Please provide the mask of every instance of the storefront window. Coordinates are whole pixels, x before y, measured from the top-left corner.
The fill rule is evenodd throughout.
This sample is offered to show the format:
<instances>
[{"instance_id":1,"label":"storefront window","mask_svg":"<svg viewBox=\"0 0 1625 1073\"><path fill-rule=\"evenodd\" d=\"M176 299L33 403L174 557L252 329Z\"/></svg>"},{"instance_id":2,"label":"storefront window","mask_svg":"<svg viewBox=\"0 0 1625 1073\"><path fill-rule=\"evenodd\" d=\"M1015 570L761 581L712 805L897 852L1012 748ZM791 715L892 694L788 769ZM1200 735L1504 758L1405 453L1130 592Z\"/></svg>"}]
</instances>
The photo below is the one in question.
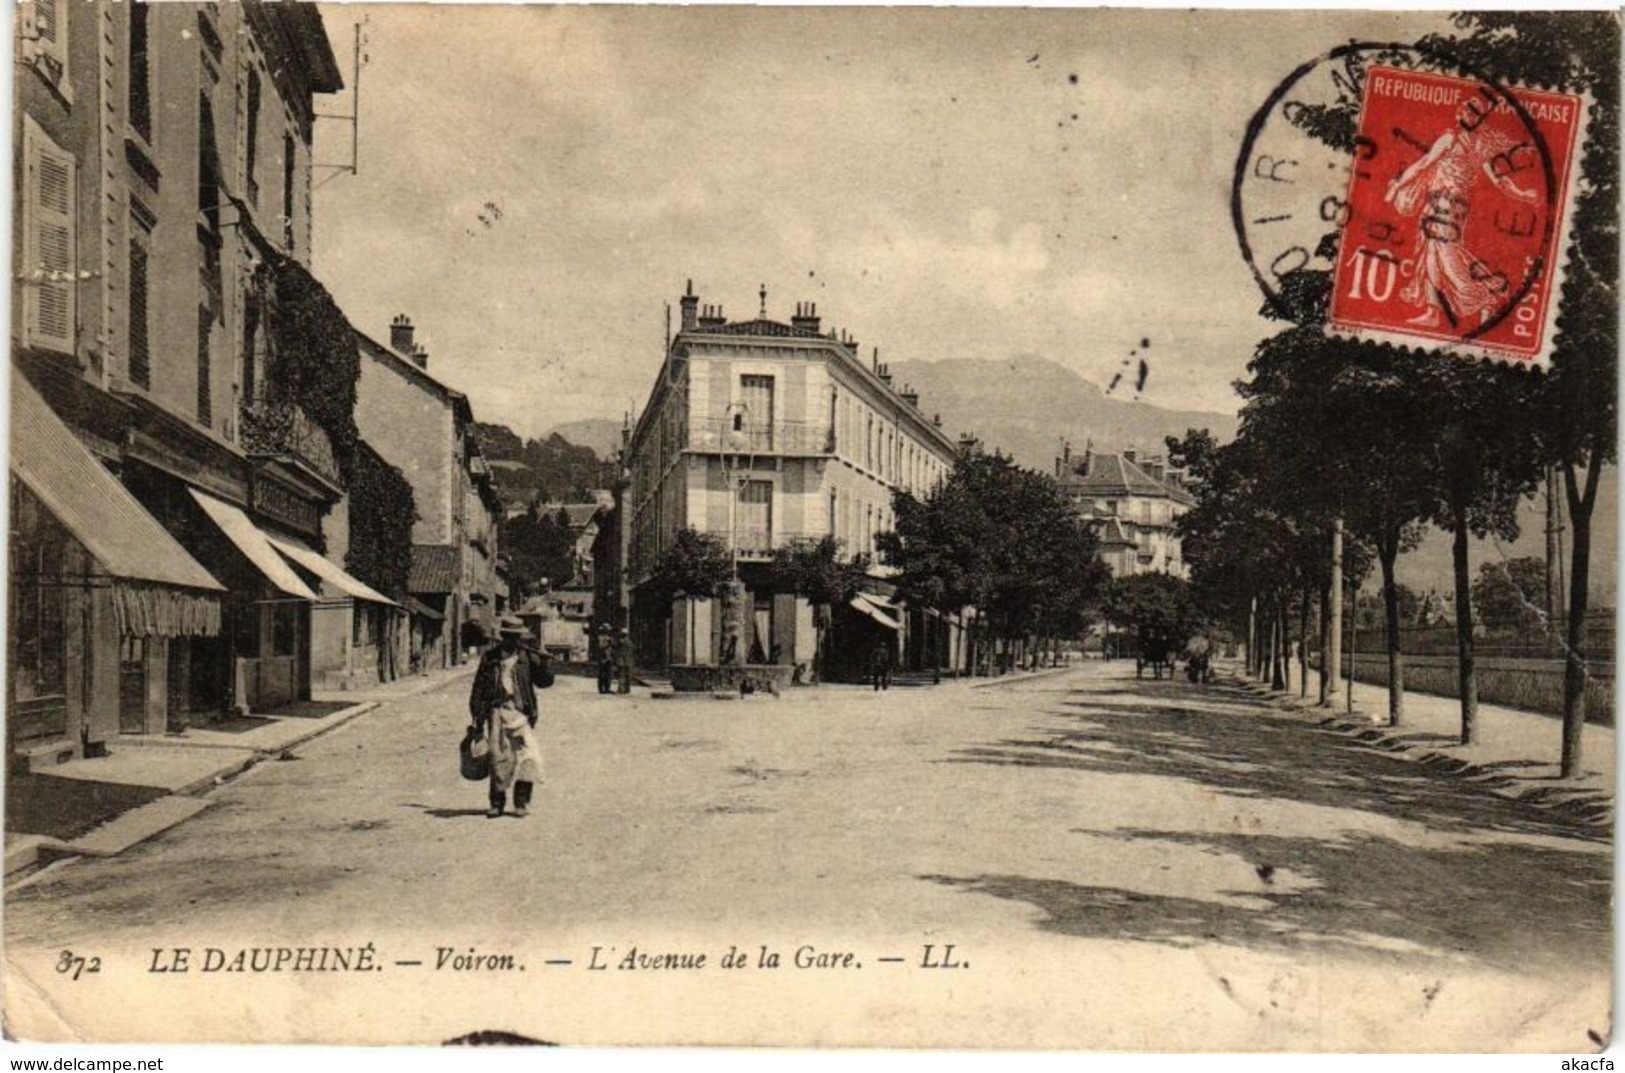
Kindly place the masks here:
<instances>
[{"instance_id":1,"label":"storefront window","mask_svg":"<svg viewBox=\"0 0 1625 1073\"><path fill-rule=\"evenodd\" d=\"M299 606L293 602L282 602L274 605L273 620L273 655L279 657L287 657L295 655Z\"/></svg>"},{"instance_id":2,"label":"storefront window","mask_svg":"<svg viewBox=\"0 0 1625 1073\"><path fill-rule=\"evenodd\" d=\"M13 696L19 701L64 695L66 686L62 559L66 535L32 495L13 480L12 511L10 629L16 645Z\"/></svg>"}]
</instances>

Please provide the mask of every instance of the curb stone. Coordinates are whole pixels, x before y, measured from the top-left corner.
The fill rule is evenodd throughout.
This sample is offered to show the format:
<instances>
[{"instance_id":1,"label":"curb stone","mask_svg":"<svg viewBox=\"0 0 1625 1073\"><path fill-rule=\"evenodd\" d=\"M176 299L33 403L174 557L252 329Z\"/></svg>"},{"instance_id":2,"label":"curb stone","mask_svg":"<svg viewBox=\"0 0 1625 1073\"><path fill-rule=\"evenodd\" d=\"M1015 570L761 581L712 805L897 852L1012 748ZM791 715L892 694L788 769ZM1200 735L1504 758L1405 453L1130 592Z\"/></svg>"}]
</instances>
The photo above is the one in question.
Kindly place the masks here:
<instances>
[{"instance_id":1,"label":"curb stone","mask_svg":"<svg viewBox=\"0 0 1625 1073\"><path fill-rule=\"evenodd\" d=\"M362 702L329 715L324 723L273 749L257 750L247 759L238 760L150 802L115 817L70 842L46 837L26 839L5 858L5 888L12 890L16 882L25 882L48 864L66 865L85 857L111 857L152 838L209 808L211 803L202 796L259 765L336 730L380 706L381 701Z\"/></svg>"},{"instance_id":2,"label":"curb stone","mask_svg":"<svg viewBox=\"0 0 1625 1073\"><path fill-rule=\"evenodd\" d=\"M1411 745L1372 722L1337 713L1316 720L1316 727L1369 747L1409 759L1445 776L1473 783L1498 797L1541 810L1563 820L1611 834L1613 817L1612 797L1594 790L1555 786L1517 787L1517 781L1495 770L1427 748ZM1271 705L1313 718L1317 712L1315 702L1280 694L1266 686L1230 672L1229 681Z\"/></svg>"}]
</instances>

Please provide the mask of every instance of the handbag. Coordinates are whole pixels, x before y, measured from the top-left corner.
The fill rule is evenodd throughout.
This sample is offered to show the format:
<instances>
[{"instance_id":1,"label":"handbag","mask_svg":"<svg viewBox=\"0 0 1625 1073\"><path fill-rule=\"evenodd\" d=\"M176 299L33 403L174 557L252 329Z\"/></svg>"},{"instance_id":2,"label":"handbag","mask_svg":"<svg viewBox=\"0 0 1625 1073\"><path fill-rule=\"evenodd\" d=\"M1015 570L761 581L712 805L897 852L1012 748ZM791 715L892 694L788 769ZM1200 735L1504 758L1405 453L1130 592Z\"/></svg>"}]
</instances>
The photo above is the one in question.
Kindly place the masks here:
<instances>
[{"instance_id":1,"label":"handbag","mask_svg":"<svg viewBox=\"0 0 1625 1073\"><path fill-rule=\"evenodd\" d=\"M461 777L470 781L481 781L490 778L491 762L489 743L483 735L479 734L475 727L470 724L459 747Z\"/></svg>"}]
</instances>

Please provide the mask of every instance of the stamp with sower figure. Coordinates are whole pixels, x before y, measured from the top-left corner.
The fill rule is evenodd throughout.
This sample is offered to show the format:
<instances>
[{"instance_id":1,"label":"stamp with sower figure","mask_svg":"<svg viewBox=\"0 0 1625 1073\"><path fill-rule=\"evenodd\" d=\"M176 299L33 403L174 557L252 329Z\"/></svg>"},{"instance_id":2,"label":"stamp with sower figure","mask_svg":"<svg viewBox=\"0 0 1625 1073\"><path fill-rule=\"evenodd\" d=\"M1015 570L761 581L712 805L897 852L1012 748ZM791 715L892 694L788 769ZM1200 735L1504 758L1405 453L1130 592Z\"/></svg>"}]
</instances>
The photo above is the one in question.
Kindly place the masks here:
<instances>
[{"instance_id":1,"label":"stamp with sower figure","mask_svg":"<svg viewBox=\"0 0 1625 1073\"><path fill-rule=\"evenodd\" d=\"M1543 365L1552 346L1575 163L1582 140L1587 103L1580 95L1500 86L1459 69L1449 58L1403 46L1352 44L1302 66L1284 81L1252 120L1238 165L1232 210L1244 253L1276 314L1301 322L1317 321L1338 336ZM1330 274L1329 287L1304 287L1305 280Z\"/></svg>"}]
</instances>

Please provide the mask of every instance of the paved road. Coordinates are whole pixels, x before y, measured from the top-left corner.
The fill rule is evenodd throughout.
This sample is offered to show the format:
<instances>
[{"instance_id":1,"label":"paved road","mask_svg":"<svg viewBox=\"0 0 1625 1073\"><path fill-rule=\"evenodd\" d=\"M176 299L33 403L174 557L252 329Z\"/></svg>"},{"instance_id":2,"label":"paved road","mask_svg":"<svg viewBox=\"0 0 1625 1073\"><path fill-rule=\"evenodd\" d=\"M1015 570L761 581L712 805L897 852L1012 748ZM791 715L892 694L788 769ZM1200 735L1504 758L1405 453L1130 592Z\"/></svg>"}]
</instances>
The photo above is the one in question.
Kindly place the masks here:
<instances>
[{"instance_id":1,"label":"paved road","mask_svg":"<svg viewBox=\"0 0 1625 1073\"><path fill-rule=\"evenodd\" d=\"M9 1015L25 1037L80 1029L97 1037L432 1042L484 1027L574 1043L695 1041L1189 1049L1590 1049L1608 1029L1610 847L1524 808L1335 737L1226 688L1140 681L1115 664L977 689L962 683L883 694L841 687L735 702L600 698L576 678L544 694L546 779L532 817L485 819L482 786L458 781L453 750L466 719L462 684L387 705L216 792L209 812L115 860L75 863L10 896L6 909ZM202 973L206 950L314 944L356 947L371 941L382 969L369 973ZM62 949L103 957L103 973L71 983L51 970ZM631 950L684 965L703 952L704 967L619 968ZM177 966L171 947L191 947L189 973L150 971ZM748 954L744 969L721 966L730 946ZM762 946L781 957L777 970L759 965Z\"/></svg>"}]
</instances>

